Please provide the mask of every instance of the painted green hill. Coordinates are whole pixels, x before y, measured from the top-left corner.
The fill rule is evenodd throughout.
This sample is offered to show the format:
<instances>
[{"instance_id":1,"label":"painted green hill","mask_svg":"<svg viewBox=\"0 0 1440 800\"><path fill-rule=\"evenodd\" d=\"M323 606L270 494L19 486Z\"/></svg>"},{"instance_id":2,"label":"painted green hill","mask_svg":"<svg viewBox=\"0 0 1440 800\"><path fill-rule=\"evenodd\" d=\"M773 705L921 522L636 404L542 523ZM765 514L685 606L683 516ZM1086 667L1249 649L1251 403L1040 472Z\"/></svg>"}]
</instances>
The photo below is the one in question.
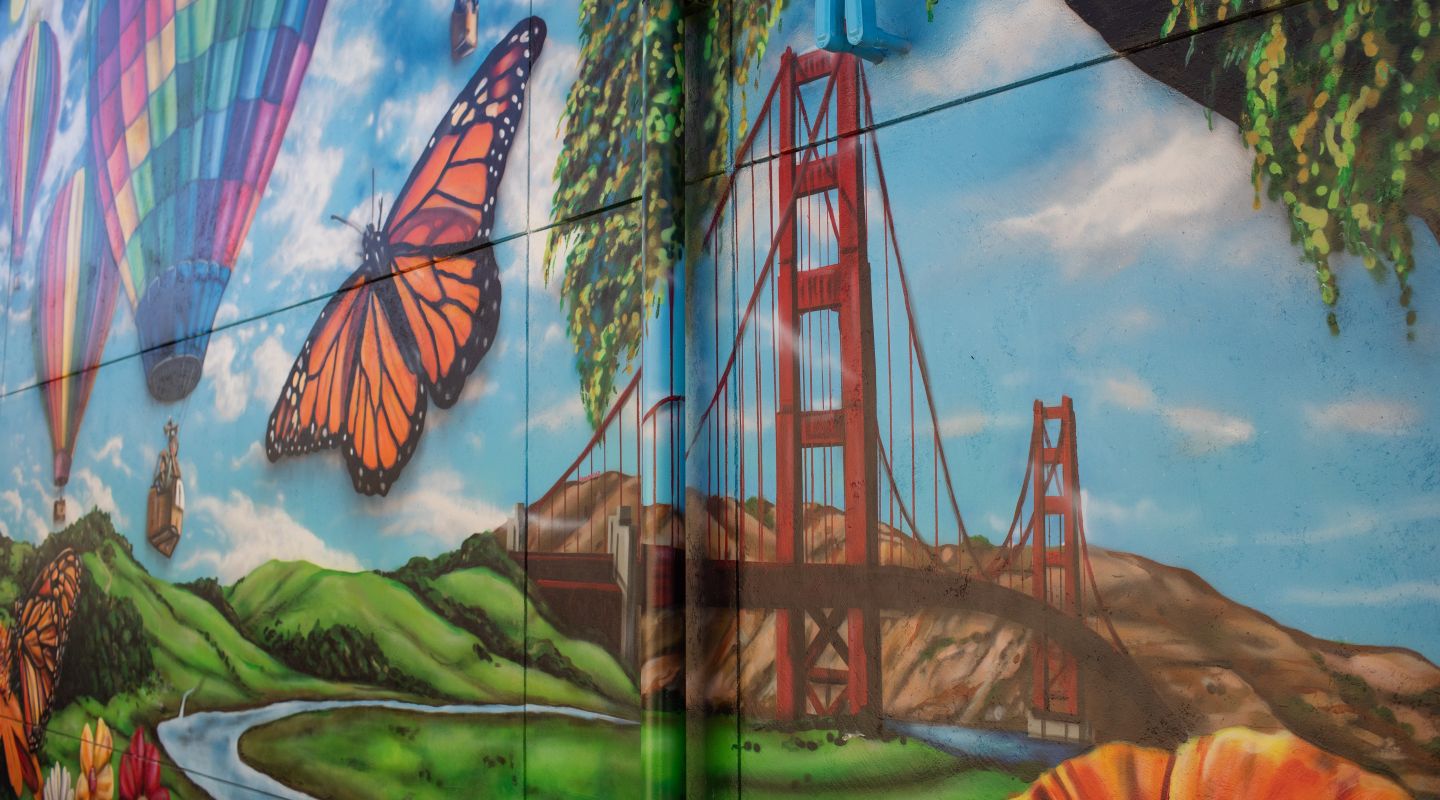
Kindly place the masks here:
<instances>
[{"instance_id":1,"label":"painted green hill","mask_svg":"<svg viewBox=\"0 0 1440 800\"><path fill-rule=\"evenodd\" d=\"M289 668L239 633L212 604L180 587L154 577L134 560L130 543L113 529L108 516L94 511L38 546L9 541L1 542L0 589L11 602L53 556L67 546L79 552L86 569L65 659L55 691L55 713L49 722L43 761L77 765L79 740L83 727L101 716L120 735L140 726L148 728L177 713L187 691L186 710L237 707L297 697L395 696L369 687L324 681ZM174 775L170 785L185 786L183 779Z\"/></svg>"},{"instance_id":2,"label":"painted green hill","mask_svg":"<svg viewBox=\"0 0 1440 800\"><path fill-rule=\"evenodd\" d=\"M412 570L390 576L374 573L339 573L307 563L273 561L260 566L225 593L245 633L291 665L311 666L310 671L367 675L364 661L340 663L330 655L338 650L362 652L389 665L390 670L372 681L411 695L465 702L533 702L617 712L634 701L634 687L605 649L560 636L503 568L473 567L422 577Z\"/></svg>"},{"instance_id":3,"label":"painted green hill","mask_svg":"<svg viewBox=\"0 0 1440 800\"><path fill-rule=\"evenodd\" d=\"M102 512L91 512L37 546L0 537L0 621L10 625L8 610L42 567L65 547L76 549L86 567L42 760L77 765L80 729L102 716L116 732L117 742L137 727L150 728L180 712L247 707L289 699L392 698L423 702L530 703L568 705L619 714L631 714L639 702L632 682L610 655L598 646L561 635L528 596L524 574L488 536L475 536L455 551L433 559L416 558L396 573L342 573L303 563L268 562L230 588L209 579L176 585L150 575L134 558L131 544ZM166 778L184 797L197 794L179 775Z\"/></svg>"}]
</instances>

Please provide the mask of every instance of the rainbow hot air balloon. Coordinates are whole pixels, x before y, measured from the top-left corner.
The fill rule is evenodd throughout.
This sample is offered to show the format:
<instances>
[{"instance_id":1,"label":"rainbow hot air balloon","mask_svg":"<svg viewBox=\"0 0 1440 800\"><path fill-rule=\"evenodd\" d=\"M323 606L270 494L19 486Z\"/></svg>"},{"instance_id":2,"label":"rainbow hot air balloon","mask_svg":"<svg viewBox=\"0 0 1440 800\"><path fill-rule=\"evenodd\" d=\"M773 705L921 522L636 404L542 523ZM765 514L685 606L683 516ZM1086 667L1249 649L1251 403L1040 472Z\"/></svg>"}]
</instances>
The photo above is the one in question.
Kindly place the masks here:
<instances>
[{"instance_id":1,"label":"rainbow hot air balloon","mask_svg":"<svg viewBox=\"0 0 1440 800\"><path fill-rule=\"evenodd\" d=\"M5 159L8 184L6 193L11 215L11 264L18 264L22 258L28 222L55 130L58 115L60 70L56 37L48 24L42 21L30 28L21 48L11 76L5 101Z\"/></svg>"},{"instance_id":2,"label":"rainbow hot air balloon","mask_svg":"<svg viewBox=\"0 0 1440 800\"><path fill-rule=\"evenodd\" d=\"M77 170L58 192L47 226L40 259L35 315L35 341L37 378L54 451L54 483L62 490L68 480L76 438L97 372L117 301L119 277L110 258L103 226L94 201L90 175L83 169Z\"/></svg>"},{"instance_id":3,"label":"rainbow hot air balloon","mask_svg":"<svg viewBox=\"0 0 1440 800\"><path fill-rule=\"evenodd\" d=\"M91 72L89 89L92 153L97 172L97 192L113 255L135 314L149 391L158 401L175 401L188 396L200 379L213 318L273 166L324 14L326 0L97 0L90 17Z\"/></svg>"}]
</instances>

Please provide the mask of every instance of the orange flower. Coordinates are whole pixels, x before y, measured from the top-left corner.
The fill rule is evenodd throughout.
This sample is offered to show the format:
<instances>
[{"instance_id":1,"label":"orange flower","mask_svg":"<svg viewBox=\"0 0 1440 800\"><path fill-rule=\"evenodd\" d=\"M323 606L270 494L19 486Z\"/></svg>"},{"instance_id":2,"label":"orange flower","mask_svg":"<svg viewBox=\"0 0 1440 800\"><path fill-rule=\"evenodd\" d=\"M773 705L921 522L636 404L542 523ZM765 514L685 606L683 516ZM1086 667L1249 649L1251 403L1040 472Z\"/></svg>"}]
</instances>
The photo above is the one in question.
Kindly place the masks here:
<instances>
[{"instance_id":1,"label":"orange flower","mask_svg":"<svg viewBox=\"0 0 1440 800\"><path fill-rule=\"evenodd\" d=\"M76 788L76 800L114 800L114 777L112 765L113 746L111 734L103 719L98 719L94 733L88 724L83 728L80 755L81 773Z\"/></svg>"},{"instance_id":2,"label":"orange flower","mask_svg":"<svg viewBox=\"0 0 1440 800\"><path fill-rule=\"evenodd\" d=\"M1108 744L1065 762L1039 778L1021 797L1025 800L1265 800L1301 798L1311 800L1409 800L1410 795L1394 783L1366 771L1351 762L1324 751L1287 732L1267 734L1241 728L1232 728L1186 741L1175 753L1123 744Z\"/></svg>"}]
</instances>

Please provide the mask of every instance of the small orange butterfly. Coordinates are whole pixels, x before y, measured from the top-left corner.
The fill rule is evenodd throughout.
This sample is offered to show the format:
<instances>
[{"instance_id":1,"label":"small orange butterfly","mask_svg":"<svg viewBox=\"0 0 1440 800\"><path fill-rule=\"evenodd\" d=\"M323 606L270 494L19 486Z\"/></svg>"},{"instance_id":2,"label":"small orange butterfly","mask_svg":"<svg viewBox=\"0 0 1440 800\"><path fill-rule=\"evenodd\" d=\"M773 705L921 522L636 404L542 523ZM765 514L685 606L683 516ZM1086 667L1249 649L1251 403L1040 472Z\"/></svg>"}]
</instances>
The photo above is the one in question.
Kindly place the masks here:
<instances>
[{"instance_id":1,"label":"small orange butterfly","mask_svg":"<svg viewBox=\"0 0 1440 800\"><path fill-rule=\"evenodd\" d=\"M362 241L362 264L329 300L307 338L268 421L266 453L272 463L281 457L341 446L356 492L385 495L414 453L424 422L428 397L443 409L454 406L467 378L493 344L499 321L501 295L498 269L492 248L480 247L491 235L497 191L521 116L528 73L543 47L547 27L535 16L518 23L493 50L443 117L382 227L366 226Z\"/></svg>"},{"instance_id":2,"label":"small orange butterfly","mask_svg":"<svg viewBox=\"0 0 1440 800\"><path fill-rule=\"evenodd\" d=\"M28 594L18 602L12 629L0 628L0 740L10 785L18 798L24 785L37 797L41 789L39 760L36 755L50 714L53 697L80 589L81 561L73 550L65 549L47 565L33 583Z\"/></svg>"}]
</instances>

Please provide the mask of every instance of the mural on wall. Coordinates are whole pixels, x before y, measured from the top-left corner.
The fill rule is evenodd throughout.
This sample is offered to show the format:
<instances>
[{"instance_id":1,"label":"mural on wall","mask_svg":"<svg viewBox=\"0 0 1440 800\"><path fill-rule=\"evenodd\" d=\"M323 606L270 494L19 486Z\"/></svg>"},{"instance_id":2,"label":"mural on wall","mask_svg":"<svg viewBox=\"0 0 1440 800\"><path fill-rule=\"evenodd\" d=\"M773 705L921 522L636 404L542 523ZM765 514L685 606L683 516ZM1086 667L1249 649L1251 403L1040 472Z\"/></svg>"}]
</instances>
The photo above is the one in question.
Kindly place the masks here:
<instances>
[{"instance_id":1,"label":"mural on wall","mask_svg":"<svg viewBox=\"0 0 1440 800\"><path fill-rule=\"evenodd\" d=\"M913 46L877 64L814 49L813 4L750 0L702 4L686 16L685 75L657 29L681 14L670 2L250 0L12 2L0 46L7 126L5 319L0 331L0 611L2 796L79 798L580 796L953 797L1440 797L1440 677L1433 550L1440 293L1425 289L1440 259L1435 38L1427 0L902 2L881 4L881 25ZM650 329L685 319L684 397L647 385ZM663 492L662 418L684 403L685 508ZM684 198L653 190L683 169Z\"/></svg>"}]
</instances>

